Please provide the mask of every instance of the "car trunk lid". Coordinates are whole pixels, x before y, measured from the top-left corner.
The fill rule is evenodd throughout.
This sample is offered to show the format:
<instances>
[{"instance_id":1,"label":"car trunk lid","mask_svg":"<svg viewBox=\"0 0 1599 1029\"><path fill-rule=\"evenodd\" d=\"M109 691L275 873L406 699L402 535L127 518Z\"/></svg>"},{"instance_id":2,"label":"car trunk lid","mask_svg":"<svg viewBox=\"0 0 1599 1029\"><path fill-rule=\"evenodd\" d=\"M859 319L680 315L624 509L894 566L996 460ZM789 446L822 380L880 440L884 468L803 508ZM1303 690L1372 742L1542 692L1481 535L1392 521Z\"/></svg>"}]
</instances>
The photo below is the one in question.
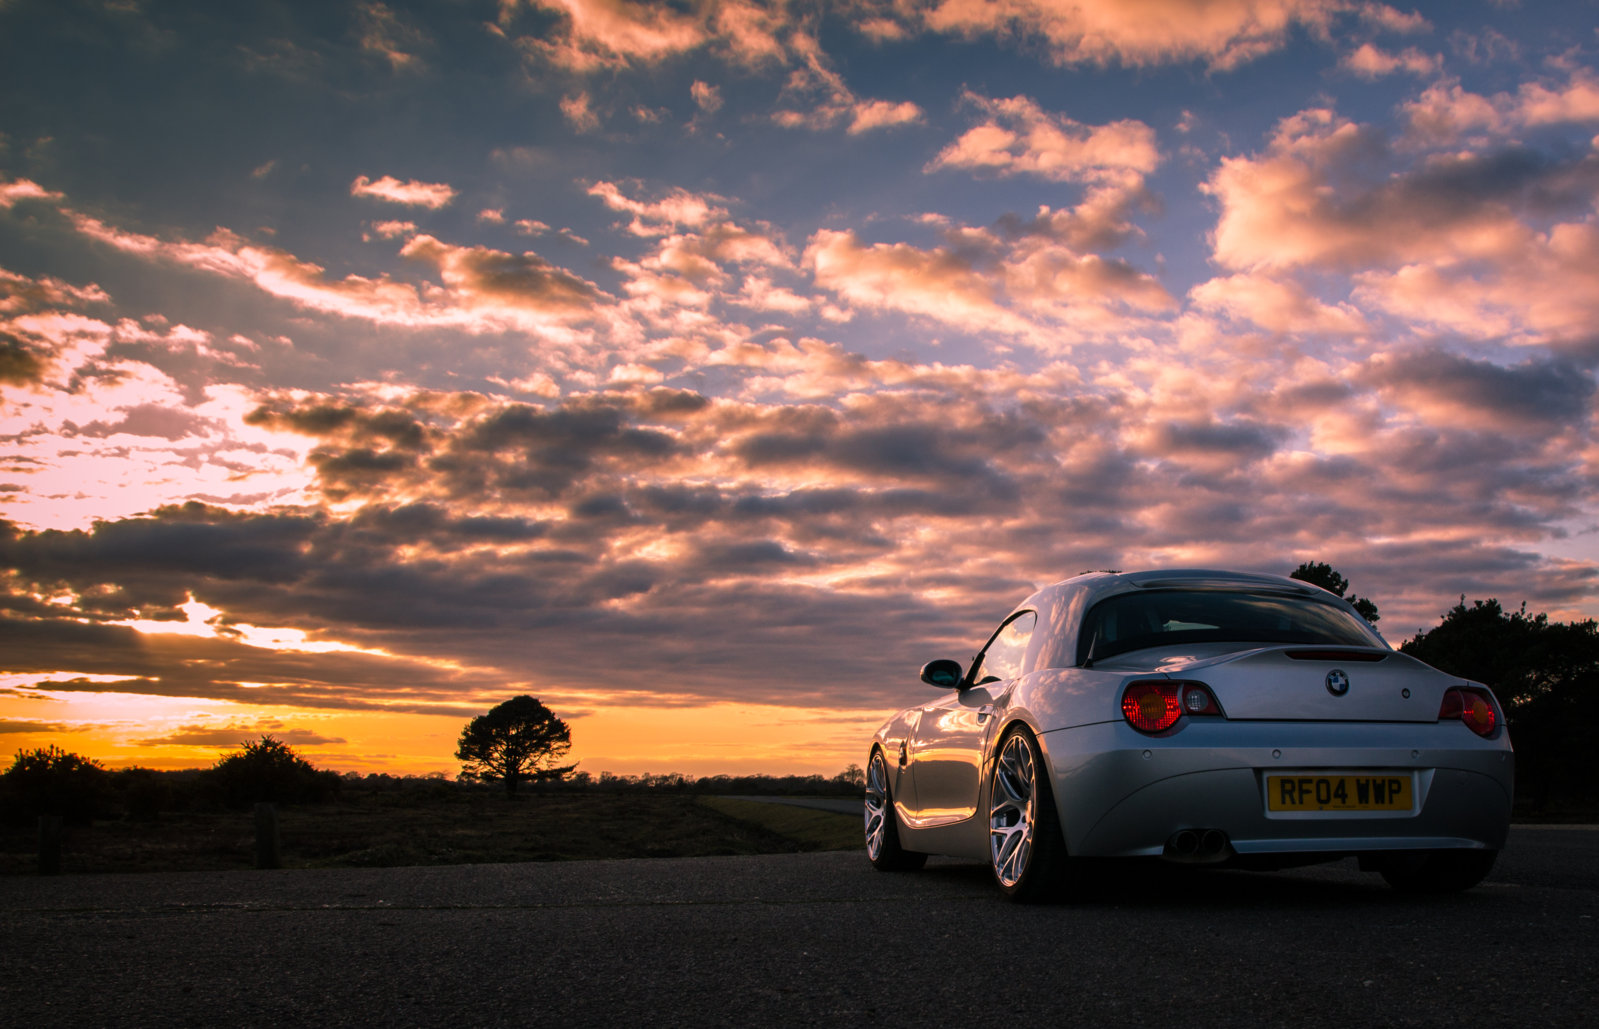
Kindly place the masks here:
<instances>
[{"instance_id":1,"label":"car trunk lid","mask_svg":"<svg viewBox=\"0 0 1599 1029\"><path fill-rule=\"evenodd\" d=\"M1097 668L1161 674L1174 679L1191 679L1209 685L1227 718L1235 720L1283 720L1436 722L1444 690L1463 682L1402 653L1376 648L1299 645L1277 646L1240 651L1215 645L1143 651L1098 664Z\"/></svg>"}]
</instances>

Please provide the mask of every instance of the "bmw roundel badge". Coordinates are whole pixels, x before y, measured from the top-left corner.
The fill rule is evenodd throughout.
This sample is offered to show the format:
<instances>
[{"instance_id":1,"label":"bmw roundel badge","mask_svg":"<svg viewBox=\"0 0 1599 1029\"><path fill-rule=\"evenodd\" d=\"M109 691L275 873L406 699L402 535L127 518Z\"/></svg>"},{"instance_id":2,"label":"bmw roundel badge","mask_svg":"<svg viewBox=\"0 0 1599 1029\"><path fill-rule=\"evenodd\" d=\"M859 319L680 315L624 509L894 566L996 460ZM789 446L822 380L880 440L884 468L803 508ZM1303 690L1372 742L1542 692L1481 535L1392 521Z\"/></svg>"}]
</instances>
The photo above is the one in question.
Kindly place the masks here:
<instances>
[{"instance_id":1,"label":"bmw roundel badge","mask_svg":"<svg viewBox=\"0 0 1599 1029\"><path fill-rule=\"evenodd\" d=\"M1334 696L1344 696L1350 688L1350 680L1347 674L1341 669L1334 669L1327 674L1325 681L1327 690Z\"/></svg>"}]
</instances>

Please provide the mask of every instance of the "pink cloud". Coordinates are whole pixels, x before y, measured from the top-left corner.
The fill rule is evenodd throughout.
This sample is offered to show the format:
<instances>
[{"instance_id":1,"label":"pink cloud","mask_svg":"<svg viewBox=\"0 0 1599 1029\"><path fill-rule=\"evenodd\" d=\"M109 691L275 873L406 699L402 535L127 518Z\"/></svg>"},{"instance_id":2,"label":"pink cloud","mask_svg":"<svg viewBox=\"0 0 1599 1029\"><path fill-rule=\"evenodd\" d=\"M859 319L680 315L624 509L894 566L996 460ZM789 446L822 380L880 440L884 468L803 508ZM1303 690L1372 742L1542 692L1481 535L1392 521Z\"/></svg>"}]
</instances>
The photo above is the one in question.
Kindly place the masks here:
<instances>
[{"instance_id":1,"label":"pink cloud","mask_svg":"<svg viewBox=\"0 0 1599 1029\"><path fill-rule=\"evenodd\" d=\"M706 43L708 36L702 21L664 6L617 0L528 0L529 4L562 14L562 34L553 41L533 40L527 41L552 61L580 70L638 62L655 62Z\"/></svg>"},{"instance_id":2,"label":"pink cloud","mask_svg":"<svg viewBox=\"0 0 1599 1029\"><path fill-rule=\"evenodd\" d=\"M11 315L57 307L109 303L112 297L96 284L78 286L50 276L28 277L0 267L0 314Z\"/></svg>"},{"instance_id":3,"label":"pink cloud","mask_svg":"<svg viewBox=\"0 0 1599 1029\"><path fill-rule=\"evenodd\" d=\"M1360 5L1335 0L938 0L918 12L924 25L932 30L962 35L1035 36L1043 39L1059 64L1105 64L1115 61L1134 66L1198 59L1217 69L1230 69L1282 47L1296 26L1325 35L1335 16L1354 12L1366 20L1390 28L1410 22L1387 5L1371 3Z\"/></svg>"},{"instance_id":4,"label":"pink cloud","mask_svg":"<svg viewBox=\"0 0 1599 1029\"><path fill-rule=\"evenodd\" d=\"M1312 295L1300 285L1289 280L1256 273L1211 279L1192 288L1188 296L1200 310L1221 313L1234 320L1251 322L1269 331L1281 333L1329 333L1337 335L1357 334L1368 330L1367 322L1357 308L1349 304L1329 304Z\"/></svg>"},{"instance_id":5,"label":"pink cloud","mask_svg":"<svg viewBox=\"0 0 1599 1029\"><path fill-rule=\"evenodd\" d=\"M530 253L516 255L481 247L453 247L425 234L412 237L400 252L437 268L445 285L420 289L384 276L370 278L354 274L332 281L322 267L275 248L255 245L226 230L218 230L204 243L172 242L116 229L86 215L73 214L74 223L83 235L145 259L166 261L252 283L265 292L311 310L403 327L452 326L476 333L510 329L548 330L593 313L605 298L596 287Z\"/></svg>"},{"instance_id":6,"label":"pink cloud","mask_svg":"<svg viewBox=\"0 0 1599 1029\"><path fill-rule=\"evenodd\" d=\"M393 71L420 71L424 65L414 51L430 44L429 38L406 19L384 4L373 0L357 6L356 19L360 29L360 43L363 50L381 57L387 61Z\"/></svg>"},{"instance_id":7,"label":"pink cloud","mask_svg":"<svg viewBox=\"0 0 1599 1029\"><path fill-rule=\"evenodd\" d=\"M853 305L869 309L892 310L940 321L968 331L1016 336L1043 347L1065 346L1110 329L1129 312L1169 309L1172 299L1155 280L1123 263L1075 252L1051 240L1032 237L1008 244L993 235L973 230L958 234L958 245L923 250L905 243L863 245L852 231L822 230L813 236L804 256L818 284Z\"/></svg>"},{"instance_id":8,"label":"pink cloud","mask_svg":"<svg viewBox=\"0 0 1599 1029\"><path fill-rule=\"evenodd\" d=\"M1420 145L1447 145L1471 133L1500 134L1509 123L1506 112L1492 100L1463 89L1458 82L1451 81L1432 86L1402 108L1411 139Z\"/></svg>"},{"instance_id":9,"label":"pink cloud","mask_svg":"<svg viewBox=\"0 0 1599 1029\"><path fill-rule=\"evenodd\" d=\"M371 225L372 233L380 238L390 239L414 234L417 230L415 222L394 220L375 221Z\"/></svg>"},{"instance_id":10,"label":"pink cloud","mask_svg":"<svg viewBox=\"0 0 1599 1029\"><path fill-rule=\"evenodd\" d=\"M1434 86L1403 107L1412 139L1422 145L1450 145L1474 133L1505 137L1520 129L1550 125L1599 122L1599 78L1584 68L1568 68L1564 81L1528 81L1513 92L1501 92L1490 97L1465 91L1458 82L1448 81Z\"/></svg>"},{"instance_id":11,"label":"pink cloud","mask_svg":"<svg viewBox=\"0 0 1599 1029\"><path fill-rule=\"evenodd\" d=\"M1400 71L1420 76L1435 74L1441 68L1442 58L1435 54L1426 54L1415 48L1408 48L1397 54L1386 52L1368 41L1344 56L1340 64L1358 76L1367 79L1374 79Z\"/></svg>"},{"instance_id":12,"label":"pink cloud","mask_svg":"<svg viewBox=\"0 0 1599 1029\"><path fill-rule=\"evenodd\" d=\"M447 245L428 235L418 235L406 244L400 254L435 266L449 290L448 301L452 307L481 312L490 317L512 310L551 320L591 315L601 294L592 284L556 267L530 251L517 255L480 246L468 247Z\"/></svg>"},{"instance_id":13,"label":"pink cloud","mask_svg":"<svg viewBox=\"0 0 1599 1029\"><path fill-rule=\"evenodd\" d=\"M719 205L723 199L709 194L702 196L680 189L673 189L661 199L653 202L639 201L626 196L616 184L600 180L588 189L589 195L597 197L610 209L634 215L628 230L638 236L666 235L678 227L696 228L727 216L727 210Z\"/></svg>"},{"instance_id":14,"label":"pink cloud","mask_svg":"<svg viewBox=\"0 0 1599 1029\"><path fill-rule=\"evenodd\" d=\"M1500 260L1459 267L1447 262L1410 264L1390 272L1374 270L1358 275L1355 296L1360 302L1400 318L1417 327L1445 331L1476 339L1504 338L1521 344L1580 340L1589 336L1599 316L1599 227L1587 222L1558 224L1546 233L1529 234Z\"/></svg>"},{"instance_id":15,"label":"pink cloud","mask_svg":"<svg viewBox=\"0 0 1599 1029\"><path fill-rule=\"evenodd\" d=\"M710 5L711 24L733 58L744 66L781 61L785 51L779 36L787 29L786 12L782 6L769 6L738 0L723 0L719 4Z\"/></svg>"},{"instance_id":16,"label":"pink cloud","mask_svg":"<svg viewBox=\"0 0 1599 1029\"><path fill-rule=\"evenodd\" d=\"M1516 98L1515 111L1522 123L1531 126L1565 123L1599 122L1599 77L1589 70L1579 68L1572 70L1566 83L1551 87L1539 82L1523 84Z\"/></svg>"},{"instance_id":17,"label":"pink cloud","mask_svg":"<svg viewBox=\"0 0 1599 1029\"><path fill-rule=\"evenodd\" d=\"M1129 119L1092 127L1063 116L1049 113L1029 98L989 99L967 91L964 98L987 115L987 120L966 132L928 164L927 171L949 168L989 171L1001 175L1028 175L1053 181L1116 181L1153 172L1160 159L1153 130L1147 124Z\"/></svg>"},{"instance_id":18,"label":"pink cloud","mask_svg":"<svg viewBox=\"0 0 1599 1029\"><path fill-rule=\"evenodd\" d=\"M723 102L719 88L697 79L692 84L690 92L693 99L700 110L709 113L713 113L721 108Z\"/></svg>"},{"instance_id":19,"label":"pink cloud","mask_svg":"<svg viewBox=\"0 0 1599 1029\"><path fill-rule=\"evenodd\" d=\"M19 179L0 184L0 210L9 209L19 202L28 200L57 201L63 199L63 194L46 190L33 181L26 179Z\"/></svg>"},{"instance_id":20,"label":"pink cloud","mask_svg":"<svg viewBox=\"0 0 1599 1029\"><path fill-rule=\"evenodd\" d=\"M447 206L456 197L457 192L447 184L422 182L418 180L401 181L391 176L386 175L375 181L362 174L353 181L350 190L351 196L362 196L408 206L417 206L435 210Z\"/></svg>"},{"instance_id":21,"label":"pink cloud","mask_svg":"<svg viewBox=\"0 0 1599 1029\"><path fill-rule=\"evenodd\" d=\"M821 131L844 125L848 134L857 135L870 131L920 122L925 117L919 106L909 101L864 100L856 96L830 64L813 34L796 30L789 38L789 46L799 65L790 75L783 94L799 105L782 109L773 115L773 121L780 126Z\"/></svg>"},{"instance_id":22,"label":"pink cloud","mask_svg":"<svg viewBox=\"0 0 1599 1029\"><path fill-rule=\"evenodd\" d=\"M857 135L878 129L917 123L923 120L923 112L919 106L909 101L894 102L882 100L855 101L850 107L847 115L848 125L846 132L851 135Z\"/></svg>"},{"instance_id":23,"label":"pink cloud","mask_svg":"<svg viewBox=\"0 0 1599 1029\"><path fill-rule=\"evenodd\" d=\"M578 133L596 132L600 127L600 119L592 108L592 98L588 92L582 91L562 97L558 105L563 115Z\"/></svg>"},{"instance_id":24,"label":"pink cloud","mask_svg":"<svg viewBox=\"0 0 1599 1029\"><path fill-rule=\"evenodd\" d=\"M1381 135L1325 109L1309 109L1281 121L1264 154L1224 159L1203 188L1220 203L1221 212L1213 238L1215 258L1228 268L1278 269L1305 266L1345 267L1405 261L1503 257L1519 250L1530 231L1510 204L1520 195L1495 172L1493 154L1447 153L1430 156L1399 174L1373 179L1357 171L1376 156L1399 162L1405 155L1387 152ZM1537 172L1553 179L1558 169Z\"/></svg>"}]
</instances>

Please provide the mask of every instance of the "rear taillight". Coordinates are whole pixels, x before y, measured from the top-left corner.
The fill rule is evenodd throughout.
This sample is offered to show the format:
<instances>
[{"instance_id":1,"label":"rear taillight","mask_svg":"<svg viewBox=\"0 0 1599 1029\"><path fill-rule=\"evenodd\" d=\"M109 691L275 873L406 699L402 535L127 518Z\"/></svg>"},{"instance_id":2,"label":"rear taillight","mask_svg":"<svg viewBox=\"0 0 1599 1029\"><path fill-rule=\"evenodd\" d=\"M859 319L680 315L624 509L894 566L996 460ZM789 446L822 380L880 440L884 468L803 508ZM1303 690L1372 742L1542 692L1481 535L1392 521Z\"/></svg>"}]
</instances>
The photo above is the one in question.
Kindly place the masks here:
<instances>
[{"instance_id":1,"label":"rear taillight","mask_svg":"<svg viewBox=\"0 0 1599 1029\"><path fill-rule=\"evenodd\" d=\"M1199 683L1164 680L1148 680L1130 683L1123 692L1122 709L1124 717L1133 728L1145 733L1160 733L1170 728L1184 715L1219 715L1221 710L1209 688Z\"/></svg>"},{"instance_id":2,"label":"rear taillight","mask_svg":"<svg viewBox=\"0 0 1599 1029\"><path fill-rule=\"evenodd\" d=\"M1438 716L1439 720L1458 719L1480 737L1491 736L1498 724L1498 715L1492 700L1485 691L1467 687L1452 687L1445 692Z\"/></svg>"}]
</instances>

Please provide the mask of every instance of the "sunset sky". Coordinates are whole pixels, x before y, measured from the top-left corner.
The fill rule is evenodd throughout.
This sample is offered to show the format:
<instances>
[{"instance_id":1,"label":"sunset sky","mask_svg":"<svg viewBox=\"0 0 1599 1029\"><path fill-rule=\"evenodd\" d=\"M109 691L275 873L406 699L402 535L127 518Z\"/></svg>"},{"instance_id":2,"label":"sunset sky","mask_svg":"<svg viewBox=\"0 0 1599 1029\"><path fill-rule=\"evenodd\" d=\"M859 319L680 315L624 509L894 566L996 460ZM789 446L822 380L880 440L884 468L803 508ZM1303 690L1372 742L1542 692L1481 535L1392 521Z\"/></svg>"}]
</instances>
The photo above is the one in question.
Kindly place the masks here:
<instances>
[{"instance_id":1,"label":"sunset sky","mask_svg":"<svg viewBox=\"0 0 1599 1029\"><path fill-rule=\"evenodd\" d=\"M1329 561L1378 604L1391 643L1430 627L1464 594L1569 619L1599 616L1599 6L1592 1L1387 4L1352 0L680 0L437 0L415 3L0 0L0 756L51 743L116 765L205 766L244 739L272 732L322 768L455 773L454 743L467 718L528 692L568 720L586 771L834 773L855 761L886 712L932 698L916 671L930 657L966 657L1032 588L1090 569L1201 566L1287 573L1303 560Z\"/></svg>"}]
</instances>

